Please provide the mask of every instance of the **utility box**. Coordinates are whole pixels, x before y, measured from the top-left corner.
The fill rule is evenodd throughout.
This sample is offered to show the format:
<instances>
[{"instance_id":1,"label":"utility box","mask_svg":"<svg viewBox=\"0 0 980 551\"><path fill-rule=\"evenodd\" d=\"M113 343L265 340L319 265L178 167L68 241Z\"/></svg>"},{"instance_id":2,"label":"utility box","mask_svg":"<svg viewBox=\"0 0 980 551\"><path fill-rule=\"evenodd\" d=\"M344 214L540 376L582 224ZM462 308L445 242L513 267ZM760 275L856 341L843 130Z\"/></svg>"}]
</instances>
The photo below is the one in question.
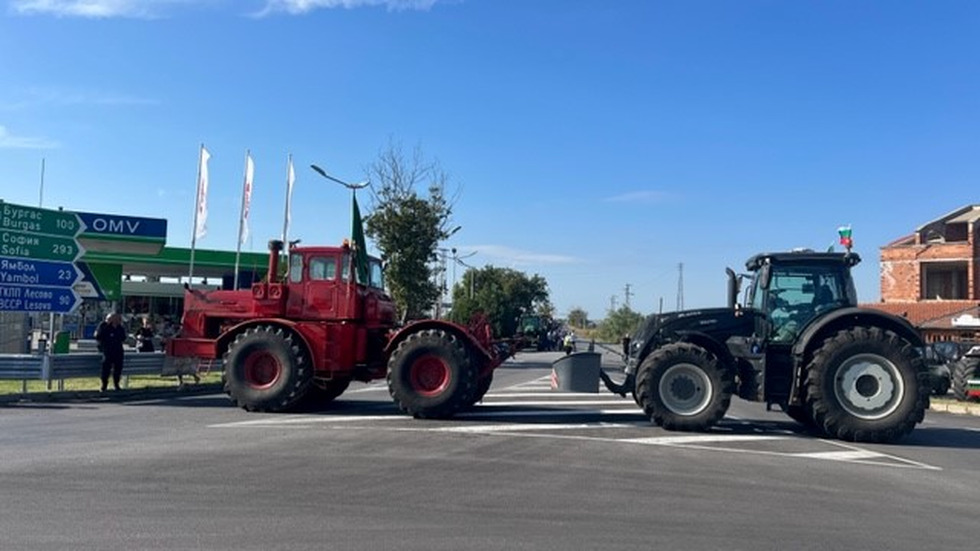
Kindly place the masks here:
<instances>
[{"instance_id":1,"label":"utility box","mask_svg":"<svg viewBox=\"0 0 980 551\"><path fill-rule=\"evenodd\" d=\"M560 392L598 393L601 367L601 354L594 352L581 352L567 355L552 363L551 388Z\"/></svg>"},{"instance_id":2,"label":"utility box","mask_svg":"<svg viewBox=\"0 0 980 551\"><path fill-rule=\"evenodd\" d=\"M70 351L70 332L66 331L60 331L55 334L52 346L52 354L68 354Z\"/></svg>"}]
</instances>

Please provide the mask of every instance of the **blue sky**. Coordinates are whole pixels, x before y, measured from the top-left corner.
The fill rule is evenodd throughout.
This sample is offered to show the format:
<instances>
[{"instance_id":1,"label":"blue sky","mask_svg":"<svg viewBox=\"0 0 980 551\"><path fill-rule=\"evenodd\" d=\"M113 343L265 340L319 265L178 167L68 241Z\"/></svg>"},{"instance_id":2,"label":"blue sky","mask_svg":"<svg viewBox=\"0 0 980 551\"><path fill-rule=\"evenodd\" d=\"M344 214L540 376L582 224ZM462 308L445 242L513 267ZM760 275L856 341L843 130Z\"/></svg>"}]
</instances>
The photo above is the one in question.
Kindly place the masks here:
<instances>
[{"instance_id":1,"label":"blue sky","mask_svg":"<svg viewBox=\"0 0 980 551\"><path fill-rule=\"evenodd\" d=\"M335 244L349 234L349 195L308 170L313 162L342 178L356 181L391 139L439 161L458 195L453 221L463 228L445 245L475 254L467 262L509 267L545 276L560 315L577 306L599 319L630 283L632 308L645 313L675 307L679 263L683 263L686 308L724 304L724 266L739 268L754 252L802 247L824 249L836 240L837 225L852 224L857 251L866 259L855 271L861 300L879 299L879 247L964 204L980 203L980 2L540 0L0 0L0 198L15 203L37 205L41 158L46 159L44 206L169 219L168 245L189 247L199 145L204 142L211 153L208 234L197 246L234 250L246 148L256 161L249 250L260 250L281 231L287 154L293 153L297 169L291 234L309 244Z\"/></svg>"}]
</instances>

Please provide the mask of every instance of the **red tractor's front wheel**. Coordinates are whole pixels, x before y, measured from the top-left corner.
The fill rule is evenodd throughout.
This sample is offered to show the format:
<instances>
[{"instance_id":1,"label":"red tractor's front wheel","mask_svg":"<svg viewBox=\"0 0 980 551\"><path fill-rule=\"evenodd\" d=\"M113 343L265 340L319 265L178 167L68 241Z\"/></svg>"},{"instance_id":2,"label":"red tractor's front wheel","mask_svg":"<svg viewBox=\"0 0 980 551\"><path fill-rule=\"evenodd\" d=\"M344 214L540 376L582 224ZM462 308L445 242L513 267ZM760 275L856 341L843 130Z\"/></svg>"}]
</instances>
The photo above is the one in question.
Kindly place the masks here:
<instances>
[{"instance_id":1,"label":"red tractor's front wheel","mask_svg":"<svg viewBox=\"0 0 980 551\"><path fill-rule=\"evenodd\" d=\"M295 343L292 334L274 326L256 326L248 329L238 335L230 345L224 357L224 388L233 402L250 411L283 411L291 408L299 402L310 388L313 372L307 356L300 345Z\"/></svg>"},{"instance_id":2,"label":"red tractor's front wheel","mask_svg":"<svg viewBox=\"0 0 980 551\"><path fill-rule=\"evenodd\" d=\"M464 344L454 335L440 329L427 329L408 335L397 347L389 359L387 379L389 390L393 399L400 409L418 418L448 418L461 409L472 405L472 398L476 393L477 371Z\"/></svg>"}]
</instances>

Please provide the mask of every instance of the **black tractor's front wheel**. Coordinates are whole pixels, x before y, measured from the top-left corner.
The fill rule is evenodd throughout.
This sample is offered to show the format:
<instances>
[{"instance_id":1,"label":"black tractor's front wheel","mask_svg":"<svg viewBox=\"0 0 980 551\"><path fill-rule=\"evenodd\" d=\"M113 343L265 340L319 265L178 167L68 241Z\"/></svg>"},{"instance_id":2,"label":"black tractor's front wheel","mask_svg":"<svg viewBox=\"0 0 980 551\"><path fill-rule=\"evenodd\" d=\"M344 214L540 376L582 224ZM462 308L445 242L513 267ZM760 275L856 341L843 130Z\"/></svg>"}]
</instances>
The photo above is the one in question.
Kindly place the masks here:
<instances>
[{"instance_id":1,"label":"black tractor's front wheel","mask_svg":"<svg viewBox=\"0 0 980 551\"><path fill-rule=\"evenodd\" d=\"M707 430L723 418L729 406L735 387L734 375L731 370L725 369L708 350L690 343L676 343L666 345L650 354L638 368L636 399L653 422L668 430L697 431Z\"/></svg>"},{"instance_id":2,"label":"black tractor's front wheel","mask_svg":"<svg viewBox=\"0 0 980 551\"><path fill-rule=\"evenodd\" d=\"M410 334L398 345L388 361L387 381L391 396L400 409L418 418L449 418L458 411L472 405L476 394L478 373L465 346L455 335L440 329L427 329Z\"/></svg>"},{"instance_id":3,"label":"black tractor's front wheel","mask_svg":"<svg viewBox=\"0 0 980 551\"><path fill-rule=\"evenodd\" d=\"M256 326L248 329L238 335L230 345L224 357L224 389L234 403L250 411L285 411L296 405L304 396L310 387L313 372L307 355L302 346L296 343L292 335L281 328L270 326Z\"/></svg>"},{"instance_id":4,"label":"black tractor's front wheel","mask_svg":"<svg viewBox=\"0 0 980 551\"><path fill-rule=\"evenodd\" d=\"M929 377L911 343L891 331L875 327L855 327L839 331L824 341L814 354L806 376L807 405L817 426L831 436L849 441L872 442L884 442L896 439L910 432L923 419L930 392Z\"/></svg>"}]
</instances>

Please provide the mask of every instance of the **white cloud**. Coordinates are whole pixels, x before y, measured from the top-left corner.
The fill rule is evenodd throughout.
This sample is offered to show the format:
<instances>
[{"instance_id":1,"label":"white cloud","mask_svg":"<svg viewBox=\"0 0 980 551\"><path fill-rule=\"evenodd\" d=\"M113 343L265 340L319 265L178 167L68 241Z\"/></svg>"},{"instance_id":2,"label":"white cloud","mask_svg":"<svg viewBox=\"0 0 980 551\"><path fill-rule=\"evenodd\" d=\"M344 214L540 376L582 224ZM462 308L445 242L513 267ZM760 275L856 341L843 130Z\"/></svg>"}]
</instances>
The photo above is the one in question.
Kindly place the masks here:
<instances>
[{"instance_id":1,"label":"white cloud","mask_svg":"<svg viewBox=\"0 0 980 551\"><path fill-rule=\"evenodd\" d=\"M563 264L579 263L579 259L569 256L533 252L517 249L502 245L473 245L459 248L460 250L471 251L479 253L481 259L485 260L487 264L496 264L509 266L518 265Z\"/></svg>"},{"instance_id":2,"label":"white cloud","mask_svg":"<svg viewBox=\"0 0 980 551\"><path fill-rule=\"evenodd\" d=\"M0 126L0 149L49 149L58 147L57 142L42 138L22 136L11 134L4 126Z\"/></svg>"},{"instance_id":3,"label":"white cloud","mask_svg":"<svg viewBox=\"0 0 980 551\"><path fill-rule=\"evenodd\" d=\"M352 9L363 7L377 7L382 6L391 11L426 11L432 8L439 0L267 0L265 8L257 15L262 16L272 13L284 12L290 14L303 14L314 10L323 8L327 9L338 8Z\"/></svg>"},{"instance_id":4,"label":"white cloud","mask_svg":"<svg viewBox=\"0 0 980 551\"><path fill-rule=\"evenodd\" d=\"M72 91L36 88L23 91L18 94L11 94L10 98L0 98L0 109L11 111L43 106L76 106L80 105L95 106L136 106L155 105L160 102L155 99L129 95L94 91Z\"/></svg>"},{"instance_id":5,"label":"white cloud","mask_svg":"<svg viewBox=\"0 0 980 551\"><path fill-rule=\"evenodd\" d=\"M625 193L618 195L605 198L603 201L608 202L619 202L642 203L646 204L662 202L670 197L669 193L653 190L644 190Z\"/></svg>"},{"instance_id":6,"label":"white cloud","mask_svg":"<svg viewBox=\"0 0 980 551\"><path fill-rule=\"evenodd\" d=\"M24 15L51 15L59 17L77 17L98 19L118 17L141 18L151 18L159 15L161 8L177 4L189 4L195 0L11 0L11 7L13 12Z\"/></svg>"}]
</instances>

